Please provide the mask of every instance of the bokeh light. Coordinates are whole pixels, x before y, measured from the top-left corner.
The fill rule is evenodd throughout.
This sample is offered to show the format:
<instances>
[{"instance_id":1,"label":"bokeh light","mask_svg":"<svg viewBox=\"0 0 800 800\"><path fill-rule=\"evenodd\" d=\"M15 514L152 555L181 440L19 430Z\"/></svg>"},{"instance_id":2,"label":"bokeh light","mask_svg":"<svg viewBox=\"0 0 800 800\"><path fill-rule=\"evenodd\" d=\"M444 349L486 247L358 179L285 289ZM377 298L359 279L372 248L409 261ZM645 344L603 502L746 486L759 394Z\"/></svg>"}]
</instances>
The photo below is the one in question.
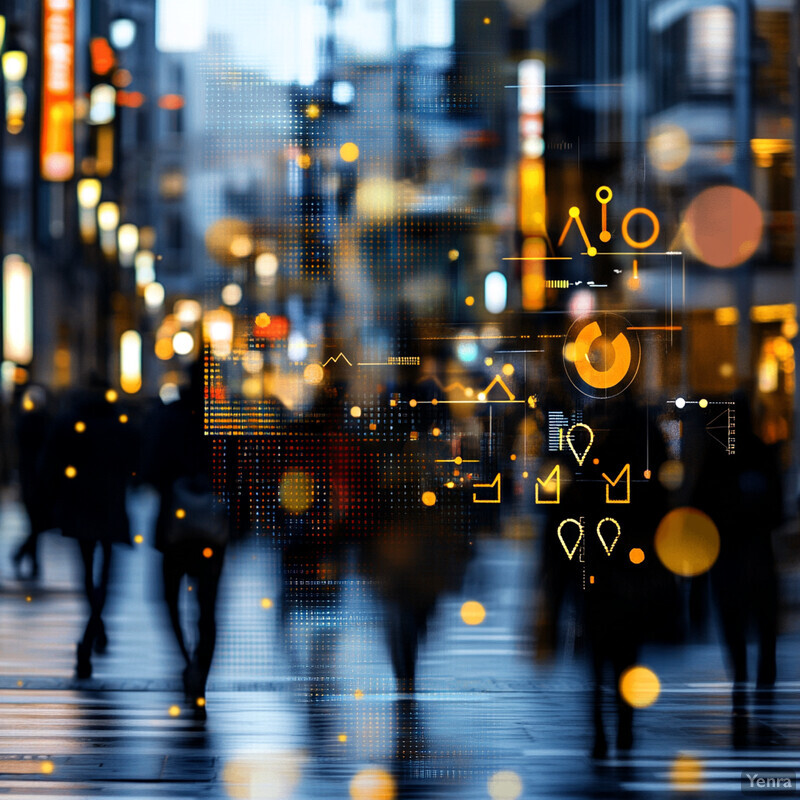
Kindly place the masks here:
<instances>
[{"instance_id":1,"label":"bokeh light","mask_svg":"<svg viewBox=\"0 0 800 800\"><path fill-rule=\"evenodd\" d=\"M636 708L645 708L656 702L660 693L660 682L656 674L649 668L642 666L633 666L623 672L620 678L619 690L622 697L628 704Z\"/></svg>"},{"instance_id":2,"label":"bokeh light","mask_svg":"<svg viewBox=\"0 0 800 800\"><path fill-rule=\"evenodd\" d=\"M509 770L503 770L495 773L491 776L488 782L488 792L492 800L517 800L522 793L523 789L522 780L518 774Z\"/></svg>"},{"instance_id":3,"label":"bokeh light","mask_svg":"<svg viewBox=\"0 0 800 800\"><path fill-rule=\"evenodd\" d=\"M671 511L662 519L657 529L654 542L657 555L666 568L677 575L688 577L699 575L709 570L717 559L720 549L720 537L716 526L710 517L698 509L689 507L681 507Z\"/></svg>"},{"instance_id":4,"label":"bokeh light","mask_svg":"<svg viewBox=\"0 0 800 800\"><path fill-rule=\"evenodd\" d=\"M484 620L486 616L486 612L484 607L480 602L471 600L463 603L460 610L461 619L466 625L475 626L481 624Z\"/></svg>"},{"instance_id":5,"label":"bokeh light","mask_svg":"<svg viewBox=\"0 0 800 800\"><path fill-rule=\"evenodd\" d=\"M758 204L747 192L732 186L716 186L703 191L690 202L684 217L686 245L697 259L713 267L724 268L734 267L748 260L755 252L761 241L764 225L763 214Z\"/></svg>"},{"instance_id":6,"label":"bokeh light","mask_svg":"<svg viewBox=\"0 0 800 800\"><path fill-rule=\"evenodd\" d=\"M354 776L350 783L349 789L352 800L394 800L396 794L395 781L389 772L380 768L369 768L360 771Z\"/></svg>"}]
</instances>

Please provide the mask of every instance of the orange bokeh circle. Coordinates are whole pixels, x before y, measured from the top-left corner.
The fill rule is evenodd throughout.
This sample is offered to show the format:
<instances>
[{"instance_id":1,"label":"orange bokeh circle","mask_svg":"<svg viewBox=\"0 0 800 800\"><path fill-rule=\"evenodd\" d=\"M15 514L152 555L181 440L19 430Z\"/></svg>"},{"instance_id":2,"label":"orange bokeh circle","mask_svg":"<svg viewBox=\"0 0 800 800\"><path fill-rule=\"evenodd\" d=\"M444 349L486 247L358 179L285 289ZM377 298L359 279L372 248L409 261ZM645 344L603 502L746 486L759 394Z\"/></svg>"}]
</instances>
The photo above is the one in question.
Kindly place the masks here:
<instances>
[{"instance_id":1,"label":"orange bokeh circle","mask_svg":"<svg viewBox=\"0 0 800 800\"><path fill-rule=\"evenodd\" d=\"M737 187L729 186L716 186L705 190L695 197L688 206L684 219L686 245L697 259L713 267L726 268L738 266L751 257L758 247L762 237L764 224L762 211L752 196Z\"/></svg>"}]
</instances>

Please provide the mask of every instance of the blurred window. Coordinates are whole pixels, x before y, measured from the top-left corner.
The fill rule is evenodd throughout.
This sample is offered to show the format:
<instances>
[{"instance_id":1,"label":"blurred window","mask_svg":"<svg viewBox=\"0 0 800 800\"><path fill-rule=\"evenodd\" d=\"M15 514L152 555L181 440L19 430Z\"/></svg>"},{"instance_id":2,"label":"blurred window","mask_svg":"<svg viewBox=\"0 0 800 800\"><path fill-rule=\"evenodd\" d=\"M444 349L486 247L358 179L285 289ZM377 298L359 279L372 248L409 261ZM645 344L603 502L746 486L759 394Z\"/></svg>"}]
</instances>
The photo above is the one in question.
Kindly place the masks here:
<instances>
[{"instance_id":1,"label":"blurred window","mask_svg":"<svg viewBox=\"0 0 800 800\"><path fill-rule=\"evenodd\" d=\"M722 94L732 92L734 79L733 70L735 19L733 11L721 5L692 10L689 22L688 41L688 67L689 89L692 94Z\"/></svg>"}]
</instances>

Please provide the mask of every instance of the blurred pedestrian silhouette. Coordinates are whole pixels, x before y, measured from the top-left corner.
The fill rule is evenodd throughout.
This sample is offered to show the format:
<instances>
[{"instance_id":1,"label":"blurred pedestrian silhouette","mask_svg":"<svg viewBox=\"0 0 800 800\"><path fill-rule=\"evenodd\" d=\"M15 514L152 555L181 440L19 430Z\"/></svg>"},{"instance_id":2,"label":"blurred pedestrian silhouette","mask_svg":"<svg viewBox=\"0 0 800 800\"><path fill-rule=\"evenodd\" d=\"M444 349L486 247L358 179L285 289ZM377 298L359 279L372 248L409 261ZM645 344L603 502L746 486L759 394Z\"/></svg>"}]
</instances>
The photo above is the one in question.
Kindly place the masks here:
<instances>
[{"instance_id":1,"label":"blurred pedestrian silhouette","mask_svg":"<svg viewBox=\"0 0 800 800\"><path fill-rule=\"evenodd\" d=\"M33 579L39 576L38 545L39 535L52 526L52 494L50 489L42 480L42 454L51 421L47 393L43 387L36 385L28 385L21 391L15 410L18 475L22 502L29 521L29 534L13 554L13 563L17 577L21 579L27 576ZM30 560L30 571L26 573L23 568L25 560Z\"/></svg>"},{"instance_id":2,"label":"blurred pedestrian silhouette","mask_svg":"<svg viewBox=\"0 0 800 800\"><path fill-rule=\"evenodd\" d=\"M205 718L205 692L216 643L216 601L229 533L228 510L215 493L213 451L215 439L204 435L204 387L203 362L198 360L190 368L188 385L181 390L179 399L169 404L160 403L149 418L144 446L143 479L154 486L160 494L160 505L156 523L155 545L163 554L162 572L164 597L173 631L186 664L183 674L184 692L199 719ZM192 650L187 643L180 615L180 590L184 575L191 579L199 613L195 635L196 645Z\"/></svg>"},{"instance_id":3,"label":"blurred pedestrian silhouette","mask_svg":"<svg viewBox=\"0 0 800 800\"><path fill-rule=\"evenodd\" d=\"M754 625L758 641L757 689L772 689L776 679L776 650L778 615L778 589L772 535L783 519L783 501L780 468L776 447L765 444L756 433L748 399L742 391L734 395L736 427L734 451L730 452L722 442L697 425L690 431L700 441L699 456L701 466L695 483L692 504L709 515L717 527L720 537L720 554L711 571L712 592L717 607L723 640L733 678L734 736L739 741L745 734L746 684L748 680L747 641Z\"/></svg>"},{"instance_id":4,"label":"blurred pedestrian silhouette","mask_svg":"<svg viewBox=\"0 0 800 800\"><path fill-rule=\"evenodd\" d=\"M544 533L537 652L550 653L556 648L559 620L568 602L574 603L591 665L593 686L594 757L605 757L608 747L603 719L604 693L607 686L614 695L617 719L616 749L623 752L633 747L633 707L620 692L620 680L625 671L636 664L641 642L663 633L673 620L674 582L658 561L653 545L655 530L666 509L666 494L655 476L664 458L663 441L655 423L648 424L645 410L637 408L632 400L625 396L604 404L587 404L581 417L584 427L572 428L569 435L577 455L568 446L545 460L540 477L543 481L557 464L560 471L560 503L539 505L548 515Z\"/></svg>"},{"instance_id":5,"label":"blurred pedestrian silhouette","mask_svg":"<svg viewBox=\"0 0 800 800\"><path fill-rule=\"evenodd\" d=\"M79 545L84 574L84 587L91 613L77 650L77 677L86 679L92 675L91 653L105 653L108 642L102 617L111 572L112 544L130 544L129 522L126 507L126 488L136 469L136 439L128 417L117 405L117 393L99 378L92 378L88 387L68 399L65 412L58 416L45 446L43 468L46 484L55 490L53 521L64 535L76 539ZM99 575L95 575L95 553L101 553Z\"/></svg>"}]
</instances>

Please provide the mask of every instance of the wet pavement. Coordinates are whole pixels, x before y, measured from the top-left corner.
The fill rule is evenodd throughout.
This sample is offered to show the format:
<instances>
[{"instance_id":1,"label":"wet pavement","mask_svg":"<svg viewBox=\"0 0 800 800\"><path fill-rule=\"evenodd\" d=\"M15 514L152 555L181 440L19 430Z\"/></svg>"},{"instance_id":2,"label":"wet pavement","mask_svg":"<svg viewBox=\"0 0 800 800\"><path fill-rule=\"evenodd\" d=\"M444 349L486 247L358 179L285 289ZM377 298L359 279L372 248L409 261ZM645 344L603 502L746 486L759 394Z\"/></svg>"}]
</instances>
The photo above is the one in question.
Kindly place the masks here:
<instances>
[{"instance_id":1,"label":"wet pavement","mask_svg":"<svg viewBox=\"0 0 800 800\"><path fill-rule=\"evenodd\" d=\"M26 530L20 507L9 498L0 507L0 618L3 645L0 666L0 794L27 798L104 797L366 798L388 800L392 797L513 800L517 797L655 797L676 791L739 797L742 770L800 767L800 634L790 628L779 642L779 681L773 699L753 699L747 736L734 747L728 685L719 647L712 642L646 649L642 659L662 680L658 703L635 714L636 745L628 757L591 761L589 683L584 661L564 651L547 667L534 663L523 644L533 616L533 544L497 538L479 542L462 591L443 597L422 650L415 696L397 695L377 608L366 584L353 574L344 581L338 605L293 613L288 655L278 623L278 563L267 541L254 538L230 548L221 587L218 643L207 695L207 723L196 722L182 700L179 656L158 597L159 555L145 542L117 552L106 619L109 643L107 655L95 657L92 679L74 679L75 644L86 620L74 543L52 533L41 539L42 574L37 584L15 581L9 555ZM153 496L141 491L132 501L133 531L148 537L154 506ZM487 612L483 624L471 627L461 622L460 607L466 599L481 601Z\"/></svg>"}]
</instances>

